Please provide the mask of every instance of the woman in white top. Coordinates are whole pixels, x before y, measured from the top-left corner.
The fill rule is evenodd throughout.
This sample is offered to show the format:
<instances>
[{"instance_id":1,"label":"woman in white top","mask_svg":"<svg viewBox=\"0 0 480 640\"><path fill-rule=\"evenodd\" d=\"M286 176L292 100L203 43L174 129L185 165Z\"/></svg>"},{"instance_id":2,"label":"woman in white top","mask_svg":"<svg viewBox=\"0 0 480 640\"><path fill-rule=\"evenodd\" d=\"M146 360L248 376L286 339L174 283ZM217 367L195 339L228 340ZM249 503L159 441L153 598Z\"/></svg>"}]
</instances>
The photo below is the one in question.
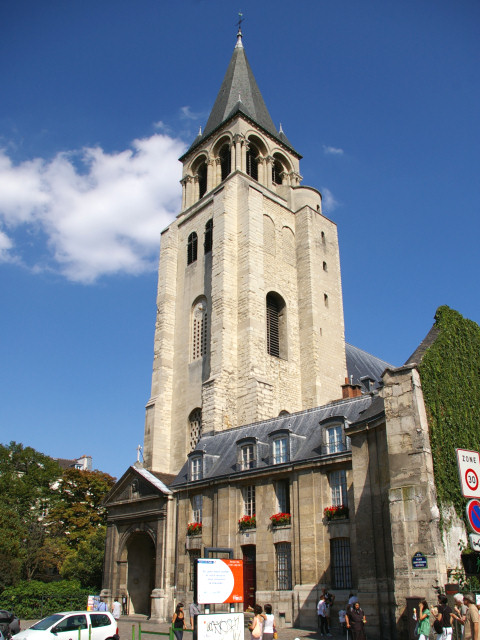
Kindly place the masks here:
<instances>
[{"instance_id":1,"label":"woman in white top","mask_svg":"<svg viewBox=\"0 0 480 640\"><path fill-rule=\"evenodd\" d=\"M263 638L263 640L273 640L274 632L275 634L276 630L274 615L272 613L272 607L269 603L264 606L265 615L264 613Z\"/></svg>"}]
</instances>

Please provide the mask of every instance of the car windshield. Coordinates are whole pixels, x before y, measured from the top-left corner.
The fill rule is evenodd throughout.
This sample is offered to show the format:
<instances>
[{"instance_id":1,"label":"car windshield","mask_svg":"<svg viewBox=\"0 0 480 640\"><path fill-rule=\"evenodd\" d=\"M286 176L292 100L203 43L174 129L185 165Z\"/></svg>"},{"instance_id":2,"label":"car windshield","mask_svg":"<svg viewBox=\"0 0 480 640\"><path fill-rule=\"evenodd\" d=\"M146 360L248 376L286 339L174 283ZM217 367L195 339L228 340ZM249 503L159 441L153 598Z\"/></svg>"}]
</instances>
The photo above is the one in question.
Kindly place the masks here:
<instances>
[{"instance_id":1,"label":"car windshield","mask_svg":"<svg viewBox=\"0 0 480 640\"><path fill-rule=\"evenodd\" d=\"M48 617L41 620L35 624L30 628L34 630L46 630L52 626L64 617L63 615L59 614L54 614Z\"/></svg>"}]
</instances>

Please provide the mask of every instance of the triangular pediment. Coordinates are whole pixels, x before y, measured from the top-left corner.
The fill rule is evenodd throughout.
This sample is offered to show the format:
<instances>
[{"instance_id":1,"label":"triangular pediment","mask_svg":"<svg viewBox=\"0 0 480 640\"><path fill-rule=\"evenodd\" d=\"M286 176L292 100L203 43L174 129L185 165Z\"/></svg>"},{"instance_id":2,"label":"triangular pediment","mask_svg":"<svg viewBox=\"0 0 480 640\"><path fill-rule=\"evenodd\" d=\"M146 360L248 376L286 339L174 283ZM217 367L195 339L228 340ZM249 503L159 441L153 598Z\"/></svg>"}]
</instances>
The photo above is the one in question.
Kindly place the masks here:
<instances>
[{"instance_id":1,"label":"triangular pediment","mask_svg":"<svg viewBox=\"0 0 480 640\"><path fill-rule=\"evenodd\" d=\"M155 474L145 469L141 464L137 463L131 466L127 470L117 482L106 497L103 504L107 507L118 504L144 499L159 497L167 497L173 494L166 484L172 481L175 476L167 474Z\"/></svg>"}]
</instances>

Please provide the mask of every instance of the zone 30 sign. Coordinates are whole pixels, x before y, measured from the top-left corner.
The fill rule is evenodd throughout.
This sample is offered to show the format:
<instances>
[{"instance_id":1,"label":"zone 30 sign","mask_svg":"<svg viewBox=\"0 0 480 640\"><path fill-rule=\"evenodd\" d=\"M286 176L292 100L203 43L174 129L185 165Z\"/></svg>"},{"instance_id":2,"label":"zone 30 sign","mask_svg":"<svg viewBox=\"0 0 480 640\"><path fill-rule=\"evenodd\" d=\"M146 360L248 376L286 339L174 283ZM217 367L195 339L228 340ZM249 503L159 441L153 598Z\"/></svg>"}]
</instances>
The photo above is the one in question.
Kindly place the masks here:
<instances>
[{"instance_id":1,"label":"zone 30 sign","mask_svg":"<svg viewBox=\"0 0 480 640\"><path fill-rule=\"evenodd\" d=\"M480 456L479 452L460 449L456 449L459 475L461 485L462 495L466 498L480 498Z\"/></svg>"}]
</instances>

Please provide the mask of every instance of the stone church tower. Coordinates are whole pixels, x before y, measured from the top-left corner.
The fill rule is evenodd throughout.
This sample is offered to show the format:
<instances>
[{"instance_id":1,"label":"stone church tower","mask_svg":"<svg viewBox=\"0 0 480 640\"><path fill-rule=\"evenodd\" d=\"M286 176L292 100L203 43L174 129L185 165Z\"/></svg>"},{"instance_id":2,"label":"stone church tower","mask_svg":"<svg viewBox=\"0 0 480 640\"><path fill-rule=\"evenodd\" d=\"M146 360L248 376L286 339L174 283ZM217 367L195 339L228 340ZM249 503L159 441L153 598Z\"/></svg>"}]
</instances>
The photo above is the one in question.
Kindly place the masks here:
<instances>
[{"instance_id":1,"label":"stone church tower","mask_svg":"<svg viewBox=\"0 0 480 640\"><path fill-rule=\"evenodd\" d=\"M177 473L188 454L201 435L317 406L339 397L346 373L343 313L339 255L336 225L322 215L321 196L316 189L300 186L299 156L283 132L274 126L248 63L239 32L234 52L207 124L183 157L183 201L181 213L162 234L159 272L152 390L146 413L144 455L146 469L168 473Z\"/></svg>"},{"instance_id":2,"label":"stone church tower","mask_svg":"<svg viewBox=\"0 0 480 640\"><path fill-rule=\"evenodd\" d=\"M202 435L318 406L340 397L346 373L343 311L339 253L336 225L322 215L321 194L313 188L300 186L299 154L272 121L247 60L240 30L233 55L204 131L199 134L183 157L183 206L175 221L163 232L161 242L152 388L146 411L144 450L145 467L153 472L177 473Z\"/></svg>"}]
</instances>

